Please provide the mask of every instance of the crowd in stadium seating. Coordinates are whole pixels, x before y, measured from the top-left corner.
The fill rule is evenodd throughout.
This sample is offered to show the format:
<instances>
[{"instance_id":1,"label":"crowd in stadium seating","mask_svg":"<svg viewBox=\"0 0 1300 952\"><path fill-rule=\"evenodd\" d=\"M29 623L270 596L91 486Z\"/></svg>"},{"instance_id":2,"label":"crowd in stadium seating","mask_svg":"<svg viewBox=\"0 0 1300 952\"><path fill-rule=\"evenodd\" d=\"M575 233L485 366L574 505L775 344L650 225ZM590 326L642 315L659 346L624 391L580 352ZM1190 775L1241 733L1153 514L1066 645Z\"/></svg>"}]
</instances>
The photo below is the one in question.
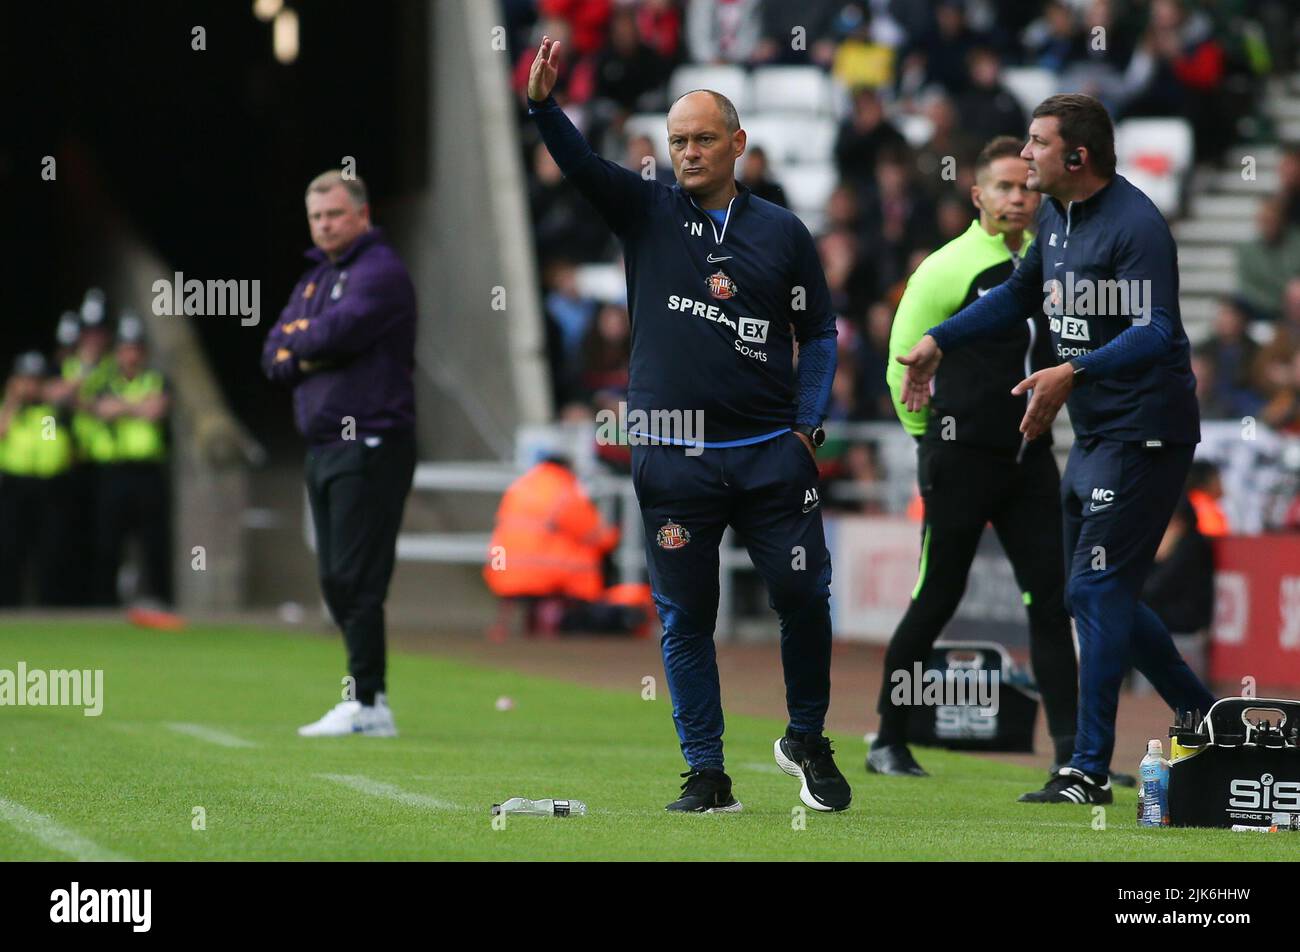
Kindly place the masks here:
<instances>
[{"instance_id":1,"label":"crowd in stadium seating","mask_svg":"<svg viewBox=\"0 0 1300 952\"><path fill-rule=\"evenodd\" d=\"M622 125L632 114L667 110L670 72L682 63L813 64L833 76L843 99L830 157L838 179L813 229L839 318L839 363L830 412L831 420L894 421L884 377L891 320L908 277L922 257L963 231L975 215L969 198L972 158L994 134L1023 135L1028 122L1023 105L1004 85L1004 66L1035 66L1052 72L1059 88L1095 93L1117 116L1181 116L1193 126L1197 161L1215 161L1238 137L1239 120L1253 115L1263 74L1292 69L1296 52L1288 44L1290 12L1282 0L1221 4L1176 0L1051 0L900 2L896 0L581 0L520 0L508 3L516 65L513 73L530 176L530 200L547 320L549 354L559 417L576 419L619 398L626 385L626 309L582 294L576 277L582 264L617 261L617 244L588 204L566 183L522 113L522 91L542 33L565 42L557 97L600 153L641 171L655 149L640 131L627 135ZM1222 300L1212 336L1195 351L1206 418L1232 418L1251 412L1278 428L1300 432L1300 153L1292 149L1283 160L1281 192L1260 208L1260 241L1242 250L1242 297ZM822 455L823 474L867 484L878 474L872 447L847 445ZM741 178L767 199L782 202L790 183L774 177L753 135ZM926 132L922 141L904 133L918 116ZM955 176L939 174L947 157L955 158ZM671 168L655 167L654 175L671 184Z\"/></svg>"},{"instance_id":2,"label":"crowd in stadium seating","mask_svg":"<svg viewBox=\"0 0 1300 952\"><path fill-rule=\"evenodd\" d=\"M149 366L144 324L137 315L125 314L112 326L101 290L89 290L78 312L66 312L58 323L52 360L36 350L19 355L5 383L0 415L0 607L27 604L62 606L117 605L126 546L133 540L139 543L141 584L129 586L165 606L172 601L167 427L171 398L163 375Z\"/></svg>"}]
</instances>

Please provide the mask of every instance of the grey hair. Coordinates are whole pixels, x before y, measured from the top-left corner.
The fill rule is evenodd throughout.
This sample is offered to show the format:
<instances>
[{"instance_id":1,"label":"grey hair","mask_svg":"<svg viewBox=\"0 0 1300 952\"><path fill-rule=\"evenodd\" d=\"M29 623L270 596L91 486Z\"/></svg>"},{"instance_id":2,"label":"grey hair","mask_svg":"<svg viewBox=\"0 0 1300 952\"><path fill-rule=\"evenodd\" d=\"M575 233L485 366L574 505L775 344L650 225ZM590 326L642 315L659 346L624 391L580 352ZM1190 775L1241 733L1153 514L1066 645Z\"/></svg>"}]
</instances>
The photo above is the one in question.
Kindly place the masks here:
<instances>
[{"instance_id":1,"label":"grey hair","mask_svg":"<svg viewBox=\"0 0 1300 952\"><path fill-rule=\"evenodd\" d=\"M737 111L734 105L728 97L716 91L707 89L695 89L685 93L674 101L674 105L687 96L701 92L710 94L722 115L728 133L733 134L741 128Z\"/></svg>"},{"instance_id":2,"label":"grey hair","mask_svg":"<svg viewBox=\"0 0 1300 952\"><path fill-rule=\"evenodd\" d=\"M345 176L341 170L331 169L316 176L309 184L306 190L305 198L309 197L312 192L325 193L340 185L347 191L355 206L359 208L368 204L368 193L364 181L358 176L354 174Z\"/></svg>"}]
</instances>

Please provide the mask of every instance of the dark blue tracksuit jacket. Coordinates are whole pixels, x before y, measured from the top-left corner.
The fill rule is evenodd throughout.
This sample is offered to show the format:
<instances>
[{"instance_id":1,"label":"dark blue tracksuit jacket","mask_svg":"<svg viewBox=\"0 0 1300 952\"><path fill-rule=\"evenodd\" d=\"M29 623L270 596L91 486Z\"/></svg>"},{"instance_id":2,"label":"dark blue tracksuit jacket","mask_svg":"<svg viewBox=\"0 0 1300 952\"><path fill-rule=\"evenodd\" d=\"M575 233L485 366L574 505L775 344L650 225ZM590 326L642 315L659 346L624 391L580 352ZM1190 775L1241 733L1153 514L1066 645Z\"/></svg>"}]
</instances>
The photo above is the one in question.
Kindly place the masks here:
<instances>
[{"instance_id":1,"label":"dark blue tracksuit jacket","mask_svg":"<svg viewBox=\"0 0 1300 952\"><path fill-rule=\"evenodd\" d=\"M796 423L819 424L824 417L835 367L835 323L826 282L814 244L805 226L792 212L756 197L740 184L724 227L719 228L682 188L646 179L597 155L552 98L529 108L554 159L622 240L632 329L628 410L703 411L704 446L742 443L776 434ZM719 287L727 297L711 295L709 279L720 272L731 280ZM800 344L798 384L793 367L794 340Z\"/></svg>"},{"instance_id":2,"label":"dark blue tracksuit jacket","mask_svg":"<svg viewBox=\"0 0 1300 952\"><path fill-rule=\"evenodd\" d=\"M794 423L816 425L824 418L836 361L834 316L817 252L807 229L792 212L751 195L742 185L725 213L706 213L683 188L648 179L597 156L552 98L529 108L556 163L619 236L624 250L632 344L628 398L629 434L637 435L632 415L680 411L702 421L704 438L651 436L706 448L695 457L666 446L641 446L633 455L633 477L645 527L651 584L665 632L661 643L683 755L691 768L723 767L723 719L713 638L718 602L718 544L728 523L743 538L781 622L782 657L791 731L819 734L829 702L831 627L828 603L831 566L819 514L816 463L789 429ZM795 341L799 346L797 379L794 367Z\"/></svg>"},{"instance_id":3,"label":"dark blue tracksuit jacket","mask_svg":"<svg viewBox=\"0 0 1300 952\"><path fill-rule=\"evenodd\" d=\"M1195 382L1179 310L1176 246L1165 220L1147 196L1119 175L1089 199L1064 206L1054 198L1042 202L1036 228L1037 238L1012 278L929 332L944 352L1021 320L1024 310L1041 305L1047 315L1057 359L1083 369L1067 403L1076 438L1062 483L1065 553L1069 570L1068 603L1076 622L1080 651L1080 707L1073 765L1097 777L1107 774L1111 758L1119 688L1130 665L1139 668L1173 709L1206 711L1213 698L1180 658L1164 625L1138 598L1162 535L1177 502L1200 434Z\"/></svg>"},{"instance_id":4,"label":"dark blue tracksuit jacket","mask_svg":"<svg viewBox=\"0 0 1300 952\"><path fill-rule=\"evenodd\" d=\"M1188 444L1200 442L1199 417L1188 343L1179 312L1177 250L1165 219L1149 198L1120 175L1087 200L1064 207L1053 197L1042 202L1036 224L1037 239L1030 247L1020 267L1004 284L929 332L945 352L993 328L1013 325L1027 311L1042 307L1048 317L1057 358L1086 368L1081 381L1066 403L1077 438L1100 436L1123 441L1152 440ZM1103 284L1123 280L1123 290Z\"/></svg>"}]
</instances>

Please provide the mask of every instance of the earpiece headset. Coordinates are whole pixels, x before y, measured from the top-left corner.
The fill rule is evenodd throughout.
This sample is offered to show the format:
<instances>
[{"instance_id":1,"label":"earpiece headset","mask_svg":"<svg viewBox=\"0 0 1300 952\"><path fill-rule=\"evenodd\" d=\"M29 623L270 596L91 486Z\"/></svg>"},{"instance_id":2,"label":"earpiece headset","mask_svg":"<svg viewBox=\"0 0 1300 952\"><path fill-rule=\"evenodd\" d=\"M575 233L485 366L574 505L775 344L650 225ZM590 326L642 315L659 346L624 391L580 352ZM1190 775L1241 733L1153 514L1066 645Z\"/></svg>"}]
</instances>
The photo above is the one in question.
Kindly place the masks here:
<instances>
[{"instance_id":1,"label":"earpiece headset","mask_svg":"<svg viewBox=\"0 0 1300 952\"><path fill-rule=\"evenodd\" d=\"M1080 168L1084 165L1082 155L1078 149L1074 149L1067 153L1064 159L1064 164L1066 169L1075 169Z\"/></svg>"}]
</instances>

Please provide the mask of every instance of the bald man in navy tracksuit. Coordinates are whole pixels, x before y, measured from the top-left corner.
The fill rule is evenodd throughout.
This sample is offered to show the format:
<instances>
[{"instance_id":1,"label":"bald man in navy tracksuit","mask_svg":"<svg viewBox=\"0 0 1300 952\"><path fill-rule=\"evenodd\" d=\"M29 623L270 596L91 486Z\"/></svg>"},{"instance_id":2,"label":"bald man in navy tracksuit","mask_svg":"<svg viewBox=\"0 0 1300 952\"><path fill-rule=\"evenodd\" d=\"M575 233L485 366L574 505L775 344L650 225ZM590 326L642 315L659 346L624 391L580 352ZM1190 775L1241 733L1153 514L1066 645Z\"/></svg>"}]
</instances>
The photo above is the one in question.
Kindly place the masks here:
<instances>
[{"instance_id":1,"label":"bald man in navy tracksuit","mask_svg":"<svg viewBox=\"0 0 1300 952\"><path fill-rule=\"evenodd\" d=\"M779 615L789 723L774 749L778 765L801 781L800 799L815 811L842 810L852 797L822 730L829 702L831 627L828 599L831 568L820 515L815 456L835 367L835 327L826 284L811 236L794 214L756 197L733 179L734 162L744 150L745 138L732 104L716 92L698 91L679 98L668 115L668 143L678 184L670 188L598 157L552 98L560 45L545 38L537 54L529 82L529 110L557 164L618 235L624 248L632 333L628 414L634 482L643 515L652 590L664 630L662 649L678 734L689 771L671 811L732 813L741 809L723 767L723 719L713 639L718 601L718 546L728 524L735 528L767 585L771 605ZM703 418L703 433L637 429L636 411L674 413L685 419Z\"/></svg>"},{"instance_id":2,"label":"bald man in navy tracksuit","mask_svg":"<svg viewBox=\"0 0 1300 952\"><path fill-rule=\"evenodd\" d=\"M1115 172L1114 131L1104 107L1093 97L1070 94L1051 97L1036 108L1022 157L1030 161L1029 187L1050 196L1040 206L1035 240L1011 278L931 330L901 362L907 365L902 397L912 410L928 401L930 382L943 354L1018 323L1030 308L1044 308L1059 364L1026 377L1012 393L1033 392L1020 431L1031 441L1046 432L1067 398L1075 439L1061 484L1068 607L1075 620L1079 649L1079 707L1074 757L1041 789L1021 796L1024 802L1105 804L1113 801L1109 780L1119 688L1130 665L1142 672L1175 712L1207 711L1214 698L1179 655L1164 624L1139 597L1161 538L1181 495L1199 435L1199 414L1187 340L1179 315L1177 249L1164 217L1145 194Z\"/></svg>"}]
</instances>

